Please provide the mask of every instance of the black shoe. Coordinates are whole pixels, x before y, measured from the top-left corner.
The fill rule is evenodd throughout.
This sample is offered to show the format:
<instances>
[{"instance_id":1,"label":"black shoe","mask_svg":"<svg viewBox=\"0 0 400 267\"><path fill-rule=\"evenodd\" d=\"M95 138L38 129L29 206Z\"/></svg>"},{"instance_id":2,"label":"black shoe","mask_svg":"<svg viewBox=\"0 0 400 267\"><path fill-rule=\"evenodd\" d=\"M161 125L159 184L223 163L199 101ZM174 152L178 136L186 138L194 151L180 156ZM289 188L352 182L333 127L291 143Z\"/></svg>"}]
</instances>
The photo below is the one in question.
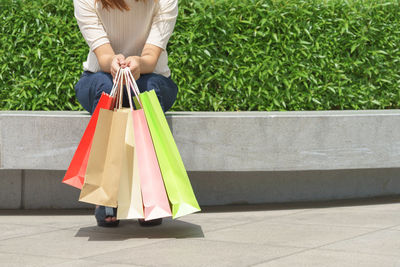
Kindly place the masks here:
<instances>
[{"instance_id":1,"label":"black shoe","mask_svg":"<svg viewBox=\"0 0 400 267\"><path fill-rule=\"evenodd\" d=\"M162 218L160 218L158 219L150 220L146 221L143 219L138 219L139 225L140 223L140 226L144 227L148 227L160 225L162 224Z\"/></svg>"},{"instance_id":2,"label":"black shoe","mask_svg":"<svg viewBox=\"0 0 400 267\"><path fill-rule=\"evenodd\" d=\"M108 208L107 206L107 213L106 211L106 207L102 206L97 206L95 210L95 217L97 221L97 225L101 227L115 227L119 225L119 220L107 222L105 219L105 218L112 217L116 217L117 209L115 208Z\"/></svg>"}]
</instances>

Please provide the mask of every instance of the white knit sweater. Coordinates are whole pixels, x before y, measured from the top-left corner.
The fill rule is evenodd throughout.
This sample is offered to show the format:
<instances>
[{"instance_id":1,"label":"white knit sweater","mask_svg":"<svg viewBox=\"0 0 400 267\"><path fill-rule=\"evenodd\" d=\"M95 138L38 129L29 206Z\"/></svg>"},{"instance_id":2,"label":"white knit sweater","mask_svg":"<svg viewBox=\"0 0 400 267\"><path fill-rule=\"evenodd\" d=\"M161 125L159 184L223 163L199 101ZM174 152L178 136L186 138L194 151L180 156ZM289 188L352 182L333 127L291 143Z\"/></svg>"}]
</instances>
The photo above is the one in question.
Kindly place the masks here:
<instances>
[{"instance_id":1,"label":"white knit sweater","mask_svg":"<svg viewBox=\"0 0 400 267\"><path fill-rule=\"evenodd\" d=\"M125 57L132 56L140 56L144 46L147 43L155 45L163 49L156 66L154 72L168 77L170 74L170 70L168 66L168 56L166 50L167 43L173 31L178 13L178 0L149 0L143 1L125 0L130 8L130 11L122 11L118 9L113 9L107 10L103 8L100 1L90 0L74 0L75 16L77 20L80 30L90 49L86 62L83 63L83 69L93 72L97 72L101 70L93 50L106 43L110 43L116 54L122 53Z\"/></svg>"}]
</instances>

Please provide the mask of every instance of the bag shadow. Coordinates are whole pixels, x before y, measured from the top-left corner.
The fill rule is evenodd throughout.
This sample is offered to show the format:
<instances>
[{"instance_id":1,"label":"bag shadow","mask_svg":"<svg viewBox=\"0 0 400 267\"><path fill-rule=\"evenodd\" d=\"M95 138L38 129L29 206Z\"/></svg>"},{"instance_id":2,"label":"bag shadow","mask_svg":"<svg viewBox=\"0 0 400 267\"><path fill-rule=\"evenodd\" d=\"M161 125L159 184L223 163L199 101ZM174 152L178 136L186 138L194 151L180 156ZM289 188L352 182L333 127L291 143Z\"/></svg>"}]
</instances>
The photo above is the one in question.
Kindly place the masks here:
<instances>
[{"instance_id":1,"label":"bag shadow","mask_svg":"<svg viewBox=\"0 0 400 267\"><path fill-rule=\"evenodd\" d=\"M81 227L74 236L77 237L89 237L88 241L121 241L134 238L146 238L150 239L167 238L174 238L178 239L183 238L204 238L204 234L200 225L190 223L178 220L173 220L170 218L164 218L162 224L158 226L148 227L144 227L140 226L137 220L121 220L118 227L108 228L95 226Z\"/></svg>"}]
</instances>

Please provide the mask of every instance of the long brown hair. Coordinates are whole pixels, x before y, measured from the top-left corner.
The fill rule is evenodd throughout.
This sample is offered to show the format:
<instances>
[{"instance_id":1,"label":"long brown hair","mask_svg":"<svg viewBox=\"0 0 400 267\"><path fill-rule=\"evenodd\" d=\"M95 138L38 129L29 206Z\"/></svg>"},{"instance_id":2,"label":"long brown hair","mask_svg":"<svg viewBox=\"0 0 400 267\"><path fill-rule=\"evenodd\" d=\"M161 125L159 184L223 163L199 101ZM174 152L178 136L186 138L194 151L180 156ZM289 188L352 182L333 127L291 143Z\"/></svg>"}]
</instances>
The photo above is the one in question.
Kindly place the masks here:
<instances>
[{"instance_id":1,"label":"long brown hair","mask_svg":"<svg viewBox=\"0 0 400 267\"><path fill-rule=\"evenodd\" d=\"M101 3L103 7L104 8L108 10L111 8L112 9L117 8L121 10L121 11L126 10L126 11L130 10L128 5L126 4L125 0L95 0L100 2L102 2ZM138 0L134 0L137 2L140 1ZM145 1L147 0L139 0L141 1Z\"/></svg>"}]
</instances>

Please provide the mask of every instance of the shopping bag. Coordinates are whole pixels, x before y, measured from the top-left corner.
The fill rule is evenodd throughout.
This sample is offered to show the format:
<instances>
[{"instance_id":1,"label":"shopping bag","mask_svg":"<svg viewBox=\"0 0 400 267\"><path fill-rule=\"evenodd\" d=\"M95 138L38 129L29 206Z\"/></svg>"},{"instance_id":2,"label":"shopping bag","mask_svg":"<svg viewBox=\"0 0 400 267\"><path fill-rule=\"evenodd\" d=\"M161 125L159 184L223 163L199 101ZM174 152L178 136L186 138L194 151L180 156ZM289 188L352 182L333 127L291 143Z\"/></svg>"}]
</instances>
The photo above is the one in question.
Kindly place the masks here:
<instances>
[{"instance_id":1,"label":"shopping bag","mask_svg":"<svg viewBox=\"0 0 400 267\"><path fill-rule=\"evenodd\" d=\"M118 195L118 202L117 219L127 219L144 218L143 204L138 169L139 168L138 163L137 156L134 156L135 150L133 127L133 121L130 113L130 109L121 109L117 112L128 112L126 131L125 136L124 156L122 166Z\"/></svg>"},{"instance_id":2,"label":"shopping bag","mask_svg":"<svg viewBox=\"0 0 400 267\"><path fill-rule=\"evenodd\" d=\"M137 111L132 109L131 87L132 87L134 83L129 76L130 72L127 68L126 73L128 95L131 108L131 114L133 121L133 126L135 150L134 158L137 158L138 173L140 178L140 183L142 194L145 220L149 220L171 216L171 211L163 181L157 159L151 137L143 109L140 108L141 106L138 93L135 91L135 96L139 103Z\"/></svg>"},{"instance_id":3,"label":"shopping bag","mask_svg":"<svg viewBox=\"0 0 400 267\"><path fill-rule=\"evenodd\" d=\"M117 207L118 198L119 180L121 173L123 154L125 139L126 126L128 114L123 112L118 112L104 109L100 109L97 123L88 160L84 182L79 199L79 201L111 207ZM112 92L117 92L115 99L116 104L114 106L118 104L118 100L121 96L116 89L116 85L121 84L120 80L122 76L120 71L118 71L116 80Z\"/></svg>"},{"instance_id":4,"label":"shopping bag","mask_svg":"<svg viewBox=\"0 0 400 267\"><path fill-rule=\"evenodd\" d=\"M100 109L105 109L110 110L114 107L115 101L115 97L114 97L117 87L118 82L114 82L113 87L109 95L103 92L87 126L79 144L76 150L68 168L62 182L70 185L79 189L81 189L83 184L87 166L88 162L89 155L96 126L99 114ZM118 69L116 76L116 81L122 77L122 73Z\"/></svg>"},{"instance_id":5,"label":"shopping bag","mask_svg":"<svg viewBox=\"0 0 400 267\"><path fill-rule=\"evenodd\" d=\"M79 201L110 207L117 207L117 203L119 184L119 180L121 172L124 145L125 141L125 136L127 117L127 113L113 111L100 109L98 121L93 139L92 147L90 153L84 182L79 199Z\"/></svg>"},{"instance_id":6,"label":"shopping bag","mask_svg":"<svg viewBox=\"0 0 400 267\"><path fill-rule=\"evenodd\" d=\"M149 128L164 182L168 197L172 207L172 213L174 219L194 212L201 211L195 196L189 179L179 152L157 97L154 90L151 90L140 94L140 98Z\"/></svg>"},{"instance_id":7,"label":"shopping bag","mask_svg":"<svg viewBox=\"0 0 400 267\"><path fill-rule=\"evenodd\" d=\"M93 113L84 133L72 159L64 177L62 182L77 188L81 189L83 184L87 166L90 151L93 137L95 130L98 118L100 109L111 109L114 103L114 97L107 94L103 92L98 103L94 112Z\"/></svg>"}]
</instances>

